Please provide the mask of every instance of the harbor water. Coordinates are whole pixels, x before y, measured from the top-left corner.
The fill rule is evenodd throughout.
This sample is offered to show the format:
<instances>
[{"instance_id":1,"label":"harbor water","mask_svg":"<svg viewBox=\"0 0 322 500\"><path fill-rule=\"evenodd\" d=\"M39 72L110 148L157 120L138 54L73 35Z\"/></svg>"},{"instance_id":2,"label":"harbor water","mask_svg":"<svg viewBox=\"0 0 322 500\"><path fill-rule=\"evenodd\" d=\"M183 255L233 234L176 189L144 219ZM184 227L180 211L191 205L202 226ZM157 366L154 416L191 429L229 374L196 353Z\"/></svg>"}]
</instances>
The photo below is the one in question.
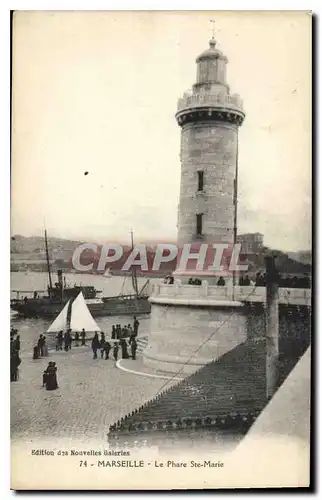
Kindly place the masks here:
<instances>
[{"instance_id":1,"label":"harbor water","mask_svg":"<svg viewBox=\"0 0 322 500\"><path fill-rule=\"evenodd\" d=\"M128 294L133 293L132 285L130 276L126 278L117 276L107 277L98 275L82 274L71 274L65 273L66 285L72 286L77 285L86 285L93 286L102 293L97 296L115 296L121 294ZM24 350L31 351L35 343L41 333L45 333L52 322L52 319L36 318L23 318L13 311L11 311L11 326L19 330L19 332ZM11 298L16 298L17 294L12 290L21 290L20 297L26 295L25 291L42 290L45 295L48 284L48 275L45 273L31 272L11 272ZM98 325L106 334L110 334L112 329L112 325L117 324L126 325L133 322L133 318L129 316L109 316L96 318L95 319ZM140 316L139 320L140 322L139 333L147 335L149 331L149 316ZM143 287L147 280L144 278L138 278L138 286L139 290ZM48 336L47 340L50 348L53 340ZM154 278L150 280L150 284L161 280Z\"/></svg>"}]
</instances>

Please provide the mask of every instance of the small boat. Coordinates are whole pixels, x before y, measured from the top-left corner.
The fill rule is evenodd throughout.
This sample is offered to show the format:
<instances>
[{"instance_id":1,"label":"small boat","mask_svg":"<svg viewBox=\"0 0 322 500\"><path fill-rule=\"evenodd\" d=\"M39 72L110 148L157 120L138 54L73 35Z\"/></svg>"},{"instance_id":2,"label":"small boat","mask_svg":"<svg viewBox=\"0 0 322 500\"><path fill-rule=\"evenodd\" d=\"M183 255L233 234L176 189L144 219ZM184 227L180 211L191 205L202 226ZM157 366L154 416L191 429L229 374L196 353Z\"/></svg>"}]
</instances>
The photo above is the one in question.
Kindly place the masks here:
<instances>
[{"instance_id":1,"label":"small boat","mask_svg":"<svg viewBox=\"0 0 322 500\"><path fill-rule=\"evenodd\" d=\"M61 331L65 332L70 329L72 334L78 332L80 333L83 328L85 330L88 338L88 333L92 334L95 332L100 332L102 331L92 316L86 303L82 291L74 300L70 299L65 305L64 307L47 330L47 334L56 334Z\"/></svg>"}]
</instances>

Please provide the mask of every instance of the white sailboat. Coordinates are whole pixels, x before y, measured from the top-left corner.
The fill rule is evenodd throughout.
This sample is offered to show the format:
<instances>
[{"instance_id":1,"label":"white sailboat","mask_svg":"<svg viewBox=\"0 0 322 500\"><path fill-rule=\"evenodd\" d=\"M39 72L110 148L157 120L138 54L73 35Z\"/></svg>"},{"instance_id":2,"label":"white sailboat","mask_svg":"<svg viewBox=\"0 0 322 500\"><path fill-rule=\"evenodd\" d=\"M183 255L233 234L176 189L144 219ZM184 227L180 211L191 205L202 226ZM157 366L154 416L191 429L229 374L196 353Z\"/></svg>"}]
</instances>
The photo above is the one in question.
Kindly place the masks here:
<instances>
[{"instance_id":1,"label":"white sailboat","mask_svg":"<svg viewBox=\"0 0 322 500\"><path fill-rule=\"evenodd\" d=\"M50 326L47 331L47 333L56 333L60 331L66 331L67 329L67 319L68 311L70 304L70 299L66 304L62 310Z\"/></svg>"},{"instance_id":2,"label":"white sailboat","mask_svg":"<svg viewBox=\"0 0 322 500\"><path fill-rule=\"evenodd\" d=\"M60 331L64 331L71 329L72 333L77 332L81 332L84 327L86 333L98 332L102 331L92 316L87 306L82 292L80 292L76 299L72 302L69 300L49 328L48 327L47 333L56 333Z\"/></svg>"},{"instance_id":3,"label":"white sailboat","mask_svg":"<svg viewBox=\"0 0 322 500\"><path fill-rule=\"evenodd\" d=\"M82 292L81 291L72 304L71 308L70 329L74 332L78 331L79 332L84 328L86 332L100 332L101 328L97 324L90 312L86 303Z\"/></svg>"}]
</instances>

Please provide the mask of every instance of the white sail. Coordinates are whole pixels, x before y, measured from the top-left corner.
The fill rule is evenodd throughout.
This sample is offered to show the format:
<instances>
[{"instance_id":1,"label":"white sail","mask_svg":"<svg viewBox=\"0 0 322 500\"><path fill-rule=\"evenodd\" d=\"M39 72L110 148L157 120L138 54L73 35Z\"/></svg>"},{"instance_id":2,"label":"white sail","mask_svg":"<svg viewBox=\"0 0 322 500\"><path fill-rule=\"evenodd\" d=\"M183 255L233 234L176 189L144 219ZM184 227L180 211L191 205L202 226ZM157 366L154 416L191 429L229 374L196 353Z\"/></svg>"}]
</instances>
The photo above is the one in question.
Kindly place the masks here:
<instances>
[{"instance_id":1,"label":"white sail","mask_svg":"<svg viewBox=\"0 0 322 500\"><path fill-rule=\"evenodd\" d=\"M93 318L88 308L82 293L81 291L72 304L71 318L70 327L73 332L80 331L84 328L86 332L93 332L95 331L100 332L101 330Z\"/></svg>"},{"instance_id":2,"label":"white sail","mask_svg":"<svg viewBox=\"0 0 322 500\"><path fill-rule=\"evenodd\" d=\"M67 314L70 301L70 299L48 329L47 332L48 333L58 332L62 330L65 331L67 327Z\"/></svg>"}]
</instances>

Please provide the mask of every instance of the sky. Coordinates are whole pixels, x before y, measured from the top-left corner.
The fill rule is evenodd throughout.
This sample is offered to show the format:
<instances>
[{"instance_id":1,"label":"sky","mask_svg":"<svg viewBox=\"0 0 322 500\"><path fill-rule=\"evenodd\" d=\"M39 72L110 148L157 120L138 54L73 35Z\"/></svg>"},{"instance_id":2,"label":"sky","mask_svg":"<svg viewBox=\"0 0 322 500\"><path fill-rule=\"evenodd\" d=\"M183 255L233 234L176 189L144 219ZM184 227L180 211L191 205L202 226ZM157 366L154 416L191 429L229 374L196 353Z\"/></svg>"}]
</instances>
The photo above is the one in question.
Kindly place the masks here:
<instances>
[{"instance_id":1,"label":"sky","mask_svg":"<svg viewBox=\"0 0 322 500\"><path fill-rule=\"evenodd\" d=\"M42 234L45 224L51 236L94 241L128 241L130 228L134 230L136 240L175 242L180 183L180 130L175 119L177 101L196 81L196 57L207 48L212 32L211 19L215 19L215 35L217 46L228 57L227 78L231 93L238 93L243 100L246 118L239 132L238 213L238 232L263 232L265 245L287 251L309 249L311 243L311 16L302 12L156 12L36 12L15 12L13 37L12 84L12 160L11 233L29 236Z\"/></svg>"}]
</instances>

